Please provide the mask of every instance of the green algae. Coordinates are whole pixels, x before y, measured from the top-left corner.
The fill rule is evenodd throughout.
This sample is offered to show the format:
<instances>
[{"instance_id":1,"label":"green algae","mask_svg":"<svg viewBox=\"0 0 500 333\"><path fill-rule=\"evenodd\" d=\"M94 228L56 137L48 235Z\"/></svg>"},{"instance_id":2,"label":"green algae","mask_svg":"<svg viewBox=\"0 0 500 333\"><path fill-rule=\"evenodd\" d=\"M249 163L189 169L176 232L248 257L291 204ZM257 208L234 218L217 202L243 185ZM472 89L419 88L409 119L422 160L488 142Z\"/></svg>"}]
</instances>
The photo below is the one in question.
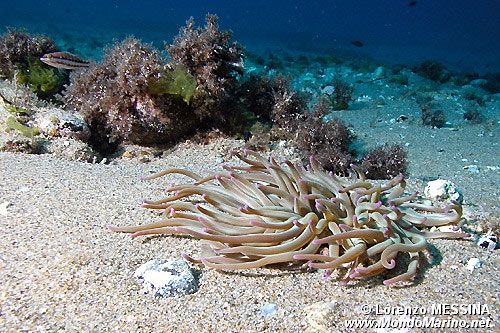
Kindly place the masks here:
<instances>
[{"instance_id":1,"label":"green algae","mask_svg":"<svg viewBox=\"0 0 500 333\"><path fill-rule=\"evenodd\" d=\"M19 132L24 136L30 138L32 138L40 134L40 130L39 129L35 127L31 127L24 125L17 120L16 118L11 116L6 119L6 125L9 129L18 131Z\"/></svg>"},{"instance_id":2,"label":"green algae","mask_svg":"<svg viewBox=\"0 0 500 333\"><path fill-rule=\"evenodd\" d=\"M172 71L168 71L164 73L161 78L156 81L151 83L148 88L149 93L156 95L160 95L167 94L180 96L188 105L195 95L197 83L195 78L182 66L178 66Z\"/></svg>"}]
</instances>

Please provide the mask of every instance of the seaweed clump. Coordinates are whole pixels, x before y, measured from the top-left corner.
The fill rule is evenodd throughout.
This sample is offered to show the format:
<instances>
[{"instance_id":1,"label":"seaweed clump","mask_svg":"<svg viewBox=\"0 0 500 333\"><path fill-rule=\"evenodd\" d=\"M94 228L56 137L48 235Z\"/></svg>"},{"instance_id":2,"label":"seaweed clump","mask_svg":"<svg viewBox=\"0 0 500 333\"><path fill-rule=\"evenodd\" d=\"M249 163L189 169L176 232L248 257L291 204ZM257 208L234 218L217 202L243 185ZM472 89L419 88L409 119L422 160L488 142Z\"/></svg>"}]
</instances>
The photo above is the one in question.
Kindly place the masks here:
<instances>
[{"instance_id":1,"label":"seaweed clump","mask_svg":"<svg viewBox=\"0 0 500 333\"><path fill-rule=\"evenodd\" d=\"M15 79L16 83L26 85L39 97L43 99L52 99L57 93L61 92L65 83L67 83L68 75L42 63L39 59L44 54L57 51L57 48L53 40L46 36L40 35L33 35L21 30L10 29L0 37L0 76L9 79Z\"/></svg>"},{"instance_id":2,"label":"seaweed clump","mask_svg":"<svg viewBox=\"0 0 500 333\"><path fill-rule=\"evenodd\" d=\"M170 45L166 46L167 51L171 57L174 65L181 64L195 78L197 83L196 93L192 102L195 114L201 119L209 119L216 122L224 122L226 116L230 116L233 109L229 105L233 100L232 95L238 84L237 76L243 73L243 53L241 47L236 43L231 41L231 31L220 31L218 25L218 19L217 15L207 14L205 27L196 29L193 17L187 21L186 26L182 28L179 34Z\"/></svg>"},{"instance_id":3,"label":"seaweed clump","mask_svg":"<svg viewBox=\"0 0 500 333\"><path fill-rule=\"evenodd\" d=\"M296 138L297 145L301 152L302 159L305 163L312 155L320 163L322 167L337 174L346 174L351 164L356 161L350 151L349 147L353 140L354 136L345 124L340 119L331 119L325 122L324 117L328 110L321 100L312 112L305 114L305 118L302 124L298 124Z\"/></svg>"},{"instance_id":4,"label":"seaweed clump","mask_svg":"<svg viewBox=\"0 0 500 333\"><path fill-rule=\"evenodd\" d=\"M441 128L445 126L446 122L445 116L443 111L439 109L435 109L432 103L426 103L421 106L421 119L423 125L437 128Z\"/></svg>"},{"instance_id":5,"label":"seaweed clump","mask_svg":"<svg viewBox=\"0 0 500 333\"><path fill-rule=\"evenodd\" d=\"M414 66L413 71L421 76L438 83L445 83L450 79L451 75L449 71L441 64L432 60L422 61L419 65Z\"/></svg>"},{"instance_id":6,"label":"seaweed clump","mask_svg":"<svg viewBox=\"0 0 500 333\"><path fill-rule=\"evenodd\" d=\"M161 200L144 202L143 207L166 212L166 218L153 223L136 227L109 226L111 231L132 233L132 237L160 234L169 235L188 235L204 241L199 259L183 253L185 260L210 268L224 270L251 269L273 264L299 264L314 269L324 269L325 277L330 277L334 271L346 271L342 283L368 278L395 269L398 263L404 262L401 256L408 256L409 262L406 271L383 281L386 286L413 280L420 265L420 255L427 249L427 238L463 238L469 235L459 232L428 231L428 228L457 224L462 216L462 207L455 202L442 208L418 203L417 193L405 194L405 183L401 174L381 185L374 185L366 181L364 174L356 168L349 178L340 178L324 171L313 158L309 167L287 161L282 165L272 158L267 159L251 151L247 151L242 155L236 154L247 166L225 166L225 171L204 177L187 170L177 169L167 169L146 178L153 179L170 174L180 174L191 178L194 182L173 185L166 189L170 195Z\"/></svg>"},{"instance_id":7,"label":"seaweed clump","mask_svg":"<svg viewBox=\"0 0 500 333\"><path fill-rule=\"evenodd\" d=\"M335 79L333 82L333 88L334 88L333 92L330 96L329 99L332 109L337 111L342 110L346 110L349 104L352 100L353 91L354 91L353 87L348 84L340 79Z\"/></svg>"},{"instance_id":8,"label":"seaweed clump","mask_svg":"<svg viewBox=\"0 0 500 333\"><path fill-rule=\"evenodd\" d=\"M41 35L32 35L24 31L13 29L8 29L8 31L0 37L0 75L7 78L12 79L17 71L21 69L26 70L34 60L38 60L44 54L57 51L57 48L53 40L48 37Z\"/></svg>"},{"instance_id":9,"label":"seaweed clump","mask_svg":"<svg viewBox=\"0 0 500 333\"><path fill-rule=\"evenodd\" d=\"M172 60L167 63L158 50L131 37L107 50L102 62L81 73L72 73L71 82L65 93L66 104L82 113L92 132L92 145L102 152L112 151L122 140L140 144L162 144L174 142L187 134L201 130L216 128L229 131L243 122L244 115L235 105L235 91L238 85L237 75L242 73L242 51L236 43L231 42L231 33L218 30L217 15L207 15L205 28L195 28L193 19L189 20L171 45L166 46Z\"/></svg>"},{"instance_id":10,"label":"seaweed clump","mask_svg":"<svg viewBox=\"0 0 500 333\"><path fill-rule=\"evenodd\" d=\"M472 123L473 124L478 124L483 122L484 118L480 111L476 108L469 106L465 111L463 115L463 119L468 121Z\"/></svg>"},{"instance_id":11,"label":"seaweed clump","mask_svg":"<svg viewBox=\"0 0 500 333\"><path fill-rule=\"evenodd\" d=\"M246 146L255 149L266 150L261 148L265 140L275 138L286 138L292 140L298 149L303 162L307 162L312 155L322 167L337 174L347 175L351 163L360 163L354 156L355 151L351 148L355 136L345 123L335 118L327 120L325 116L331 111L331 101L325 98L318 101L314 106L312 111L308 110L306 97L290 89L288 80L282 76L273 79L256 77L249 80L243 86L247 86L247 92L243 99L244 103L260 110L259 119L263 120L270 119L272 124L271 134L265 132L262 126L250 129L256 138L249 141ZM387 154L380 155L372 154L368 156L370 167L369 176L375 176L383 179L405 172L407 166L406 155L400 146L399 151L383 148L379 149ZM377 165L378 171L374 172Z\"/></svg>"},{"instance_id":12,"label":"seaweed clump","mask_svg":"<svg viewBox=\"0 0 500 333\"><path fill-rule=\"evenodd\" d=\"M361 162L361 167L369 179L389 179L395 177L407 169L407 154L400 145L384 145L370 150L363 158Z\"/></svg>"},{"instance_id":13,"label":"seaweed clump","mask_svg":"<svg viewBox=\"0 0 500 333\"><path fill-rule=\"evenodd\" d=\"M65 83L67 82L68 76L54 68L50 68L39 60L34 60L29 63L28 68L24 68L18 71L16 78L17 83L26 85L39 97L43 99L49 99L62 90Z\"/></svg>"},{"instance_id":14,"label":"seaweed clump","mask_svg":"<svg viewBox=\"0 0 500 333\"><path fill-rule=\"evenodd\" d=\"M67 105L76 109L82 114L91 128L93 145L97 148L105 151L110 149L110 145L116 144L124 140L141 144L156 144L168 142L176 139L193 128L195 121L191 116L192 109L184 100L190 100L190 96L172 85L168 89L169 94L159 94L150 86L155 82L160 85L168 70L158 51L149 45L143 44L137 39L130 37L106 51L103 61L83 72L73 72L71 76L71 83L65 92L65 100ZM173 82L179 82L174 71Z\"/></svg>"}]
</instances>

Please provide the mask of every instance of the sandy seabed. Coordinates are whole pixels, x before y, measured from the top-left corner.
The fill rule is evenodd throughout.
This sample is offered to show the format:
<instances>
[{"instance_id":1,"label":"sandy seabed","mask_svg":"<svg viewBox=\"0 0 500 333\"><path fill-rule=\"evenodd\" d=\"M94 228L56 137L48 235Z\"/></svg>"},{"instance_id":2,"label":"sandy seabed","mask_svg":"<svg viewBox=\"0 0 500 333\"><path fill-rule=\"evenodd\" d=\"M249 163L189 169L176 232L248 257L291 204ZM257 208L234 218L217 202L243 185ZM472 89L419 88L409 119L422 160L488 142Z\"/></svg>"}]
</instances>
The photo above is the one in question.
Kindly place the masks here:
<instances>
[{"instance_id":1,"label":"sandy seabed","mask_svg":"<svg viewBox=\"0 0 500 333\"><path fill-rule=\"evenodd\" d=\"M499 273L500 264L498 251L484 250L470 241L452 240L432 240L427 258L431 263L420 270L414 284L404 287L387 287L382 284L383 276L342 287L337 279L323 281L321 272L305 272L274 269L263 269L235 272L223 272L200 268L200 287L196 293L186 296L162 299L143 293L133 273L142 263L155 258L178 259L182 251L197 255L200 241L184 237L152 237L132 240L129 235L109 233L105 225L134 225L148 223L160 216L139 206L143 198L160 198L168 180L142 181L140 177L168 167L184 167L203 174L221 169L221 164L229 159L225 153L234 141L207 145L180 145L164 156L149 163L121 160L107 164L92 164L60 160L48 155L32 155L0 153L0 203L9 202L5 214L0 216L0 331L5 332L231 332L327 332L348 331L344 319L379 319L383 314L363 314L363 305L386 307L395 306L428 308L433 304L486 304L489 310L481 315L455 315L460 319L490 319L497 327L482 331L494 332L500 325L498 313ZM406 135L403 142L409 142L411 165L409 187L422 191L426 177L440 177L452 180L463 189L468 209L479 215L495 216L498 212L498 171L472 175L460 165L465 148L451 136L463 137L464 133L446 132L440 141L440 130L435 132L434 143L428 142L418 149L411 148L421 144L422 134ZM483 165L498 165L498 158L490 154L499 148L470 130L468 135L477 139L481 155L489 158ZM395 131L371 129L364 134L361 128L355 130L369 143L371 135L395 136L394 141L400 142ZM465 267L470 258L479 258L482 266L472 272ZM260 309L267 304L277 305L274 315L263 316ZM358 329L357 331L389 332L393 330ZM444 331L415 329L401 331ZM444 154L445 164L436 157ZM173 175L169 180L181 180Z\"/></svg>"}]
</instances>

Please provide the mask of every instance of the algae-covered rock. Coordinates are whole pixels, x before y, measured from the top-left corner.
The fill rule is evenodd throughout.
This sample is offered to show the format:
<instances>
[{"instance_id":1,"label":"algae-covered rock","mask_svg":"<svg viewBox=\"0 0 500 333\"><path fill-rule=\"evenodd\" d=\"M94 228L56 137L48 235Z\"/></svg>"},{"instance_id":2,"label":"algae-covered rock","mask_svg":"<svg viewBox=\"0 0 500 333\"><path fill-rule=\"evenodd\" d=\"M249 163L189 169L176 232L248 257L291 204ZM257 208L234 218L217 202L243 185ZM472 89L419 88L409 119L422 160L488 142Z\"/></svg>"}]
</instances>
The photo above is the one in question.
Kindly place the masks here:
<instances>
[{"instance_id":1,"label":"algae-covered rock","mask_svg":"<svg viewBox=\"0 0 500 333\"><path fill-rule=\"evenodd\" d=\"M43 141L40 148L40 153L48 153L56 157L61 158L67 160L87 162L93 163L98 162L102 159L99 153L92 149L87 143L71 138L55 138Z\"/></svg>"},{"instance_id":2,"label":"algae-covered rock","mask_svg":"<svg viewBox=\"0 0 500 333\"><path fill-rule=\"evenodd\" d=\"M83 141L87 141L90 137L90 131L88 126L79 113L72 111L63 109L53 106L38 108L33 117L32 123L40 130L40 132L49 138L56 137L74 138Z\"/></svg>"}]
</instances>

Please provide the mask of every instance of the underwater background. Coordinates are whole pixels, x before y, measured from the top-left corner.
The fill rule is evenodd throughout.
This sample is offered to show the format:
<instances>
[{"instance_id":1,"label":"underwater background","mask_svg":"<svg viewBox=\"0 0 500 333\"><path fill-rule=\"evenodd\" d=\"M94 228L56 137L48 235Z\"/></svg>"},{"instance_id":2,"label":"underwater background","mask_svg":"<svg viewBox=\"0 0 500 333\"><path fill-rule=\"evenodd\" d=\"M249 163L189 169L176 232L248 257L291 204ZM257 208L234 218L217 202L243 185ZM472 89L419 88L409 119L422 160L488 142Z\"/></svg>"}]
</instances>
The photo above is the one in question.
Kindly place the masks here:
<instances>
[{"instance_id":1,"label":"underwater background","mask_svg":"<svg viewBox=\"0 0 500 333\"><path fill-rule=\"evenodd\" d=\"M86 57L99 60L102 55L103 47L131 35L161 47L165 41L170 41L190 16L194 17L197 22L202 22L207 12L218 14L221 30L231 29L235 40L245 46L247 52L263 53L272 52L331 54L368 57L380 62L409 64L428 59L438 61L456 71L474 71L482 74L500 71L500 1L484 0L474 1L458 0L424 1L392 0L370 1L296 1L268 1L264 0L242 1L164 1L156 0L134 1L130 0L116 1L0 1L0 30L9 27L22 27L33 33L44 33L55 39L60 47Z\"/></svg>"}]
</instances>

